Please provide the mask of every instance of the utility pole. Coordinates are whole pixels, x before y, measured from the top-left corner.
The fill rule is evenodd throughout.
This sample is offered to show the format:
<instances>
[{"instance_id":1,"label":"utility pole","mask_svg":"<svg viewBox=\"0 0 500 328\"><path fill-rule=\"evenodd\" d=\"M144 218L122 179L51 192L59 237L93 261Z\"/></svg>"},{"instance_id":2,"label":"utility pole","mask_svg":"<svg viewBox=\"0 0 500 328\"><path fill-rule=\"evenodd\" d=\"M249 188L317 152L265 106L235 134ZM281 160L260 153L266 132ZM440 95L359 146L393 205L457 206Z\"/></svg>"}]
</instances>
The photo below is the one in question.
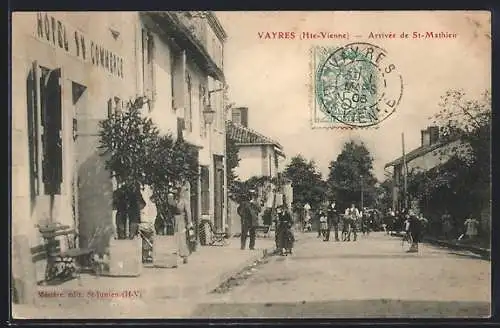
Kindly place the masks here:
<instances>
[{"instance_id":1,"label":"utility pole","mask_svg":"<svg viewBox=\"0 0 500 328\"><path fill-rule=\"evenodd\" d=\"M403 175L404 191L403 189L404 195L403 193L404 208L407 209L408 207L407 187L407 168L406 157L405 148L404 133L402 133L402 149L403 157L402 155L403 161Z\"/></svg>"},{"instance_id":2,"label":"utility pole","mask_svg":"<svg viewBox=\"0 0 500 328\"><path fill-rule=\"evenodd\" d=\"M361 191L361 206L360 210L363 211L364 207L364 186L363 177L364 176L360 175Z\"/></svg>"}]
</instances>

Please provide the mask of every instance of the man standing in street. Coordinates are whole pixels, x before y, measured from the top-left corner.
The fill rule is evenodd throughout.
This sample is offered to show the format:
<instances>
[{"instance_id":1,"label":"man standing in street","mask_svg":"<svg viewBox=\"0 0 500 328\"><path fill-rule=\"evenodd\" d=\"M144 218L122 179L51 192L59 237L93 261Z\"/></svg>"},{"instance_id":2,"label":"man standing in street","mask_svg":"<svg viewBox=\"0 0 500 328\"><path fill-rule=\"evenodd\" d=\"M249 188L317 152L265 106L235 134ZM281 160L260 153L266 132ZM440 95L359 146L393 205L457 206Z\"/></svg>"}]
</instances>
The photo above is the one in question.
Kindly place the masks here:
<instances>
[{"instance_id":1,"label":"man standing in street","mask_svg":"<svg viewBox=\"0 0 500 328\"><path fill-rule=\"evenodd\" d=\"M248 234L250 238L249 247L252 251L255 247L256 231L256 227L258 224L258 219L259 207L257 199L257 195L254 190L250 190L249 192L251 200L246 199L241 202L237 210L237 211L241 218L241 248L243 251L246 247L246 241Z\"/></svg>"},{"instance_id":2,"label":"man standing in street","mask_svg":"<svg viewBox=\"0 0 500 328\"><path fill-rule=\"evenodd\" d=\"M126 229L128 217L128 213L127 211L128 207L126 191L124 186L119 186L113 193L113 207L116 211L116 219L117 239L126 239L127 234Z\"/></svg>"},{"instance_id":3,"label":"man standing in street","mask_svg":"<svg viewBox=\"0 0 500 328\"><path fill-rule=\"evenodd\" d=\"M141 188L139 184L135 184L129 188L127 192L128 209L129 229L129 238L134 239L138 235L139 231L139 226L141 219L141 210L145 207L146 203L142 196L141 192Z\"/></svg>"},{"instance_id":4,"label":"man standing in street","mask_svg":"<svg viewBox=\"0 0 500 328\"><path fill-rule=\"evenodd\" d=\"M414 212L413 210L409 210L407 216L409 225L409 229L408 229L412 237L412 244L410 248L407 252L410 253L417 253L418 251L418 246L421 238L423 223L419 218Z\"/></svg>"},{"instance_id":5,"label":"man standing in street","mask_svg":"<svg viewBox=\"0 0 500 328\"><path fill-rule=\"evenodd\" d=\"M357 208L356 208L354 203L352 203L351 207L347 209L346 208L345 215L346 217L349 221L350 229L348 229L348 234L347 241L350 241L351 232L353 235L353 241L357 241L357 229L358 221L360 218L360 213Z\"/></svg>"},{"instance_id":6,"label":"man standing in street","mask_svg":"<svg viewBox=\"0 0 500 328\"><path fill-rule=\"evenodd\" d=\"M452 218L447 209L445 209L445 211L441 218L442 228L442 230L446 239L449 240L453 238L452 233L453 228L452 223Z\"/></svg>"},{"instance_id":7,"label":"man standing in street","mask_svg":"<svg viewBox=\"0 0 500 328\"><path fill-rule=\"evenodd\" d=\"M328 207L327 210L328 223L329 229L328 228L326 240L329 241L330 237L330 233L332 228L334 229L335 237L335 241L338 242L339 240L338 229L339 231L339 219L336 207L336 202L332 201Z\"/></svg>"}]
</instances>

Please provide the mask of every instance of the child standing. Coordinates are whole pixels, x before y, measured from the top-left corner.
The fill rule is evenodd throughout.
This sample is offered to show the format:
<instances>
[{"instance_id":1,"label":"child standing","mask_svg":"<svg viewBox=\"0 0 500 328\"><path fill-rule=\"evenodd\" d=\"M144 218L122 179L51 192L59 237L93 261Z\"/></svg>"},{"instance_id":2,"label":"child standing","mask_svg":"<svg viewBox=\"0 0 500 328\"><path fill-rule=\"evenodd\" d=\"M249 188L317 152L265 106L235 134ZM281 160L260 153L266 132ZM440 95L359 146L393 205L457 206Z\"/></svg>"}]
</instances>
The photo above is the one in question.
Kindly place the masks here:
<instances>
[{"instance_id":1,"label":"child standing","mask_svg":"<svg viewBox=\"0 0 500 328\"><path fill-rule=\"evenodd\" d=\"M325 213L321 212L319 213L320 219L320 233L323 237L323 241L326 241L328 231L329 227L328 226L328 219Z\"/></svg>"}]
</instances>

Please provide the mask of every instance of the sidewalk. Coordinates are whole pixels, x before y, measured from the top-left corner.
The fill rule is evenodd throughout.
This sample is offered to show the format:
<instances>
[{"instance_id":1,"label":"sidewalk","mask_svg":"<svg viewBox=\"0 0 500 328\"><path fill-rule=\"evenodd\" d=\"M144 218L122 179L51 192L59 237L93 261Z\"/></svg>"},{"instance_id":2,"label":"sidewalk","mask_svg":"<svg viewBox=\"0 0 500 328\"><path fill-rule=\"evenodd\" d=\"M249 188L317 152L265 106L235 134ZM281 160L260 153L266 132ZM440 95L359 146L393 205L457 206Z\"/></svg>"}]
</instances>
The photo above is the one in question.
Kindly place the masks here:
<instances>
[{"instance_id":1,"label":"sidewalk","mask_svg":"<svg viewBox=\"0 0 500 328\"><path fill-rule=\"evenodd\" d=\"M444 247L456 250L469 251L479 255L484 258L490 260L491 258L491 250L487 248L484 248L472 245L469 245L452 241L442 240L436 238L428 237L423 237L423 241L433 245ZM402 238L403 234L399 232L395 232L390 235Z\"/></svg>"},{"instance_id":2,"label":"sidewalk","mask_svg":"<svg viewBox=\"0 0 500 328\"><path fill-rule=\"evenodd\" d=\"M73 318L171 318L188 316L190 311L196 304L197 300L246 267L273 251L274 246L273 238L258 238L256 244L256 250L240 250L239 239L231 238L228 246L202 246L190 256L188 263L172 269L160 268L145 265L140 277L98 277L82 273L81 280L75 279L58 286L39 286L37 290L58 295L46 297L37 296L37 305L32 306L13 304L13 316L20 318L40 319L45 318Z\"/></svg>"}]
</instances>

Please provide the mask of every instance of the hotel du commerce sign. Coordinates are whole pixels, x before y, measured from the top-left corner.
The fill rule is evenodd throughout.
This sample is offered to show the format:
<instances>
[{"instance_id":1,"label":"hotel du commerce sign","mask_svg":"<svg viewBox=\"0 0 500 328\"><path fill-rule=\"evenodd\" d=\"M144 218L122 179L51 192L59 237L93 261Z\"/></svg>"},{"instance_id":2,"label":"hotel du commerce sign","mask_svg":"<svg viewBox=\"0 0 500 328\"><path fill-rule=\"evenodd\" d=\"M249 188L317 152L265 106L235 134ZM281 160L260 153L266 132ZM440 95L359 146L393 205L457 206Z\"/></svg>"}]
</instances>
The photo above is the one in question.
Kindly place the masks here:
<instances>
[{"instance_id":1,"label":"hotel du commerce sign","mask_svg":"<svg viewBox=\"0 0 500 328\"><path fill-rule=\"evenodd\" d=\"M94 40L90 40L85 34L53 16L49 14L38 12L36 20L36 37L48 43L54 47L63 51L72 56L77 58L86 63L90 63L97 68L103 70L112 75L119 78L123 78L124 70L123 58L115 53L109 50Z\"/></svg>"}]
</instances>

